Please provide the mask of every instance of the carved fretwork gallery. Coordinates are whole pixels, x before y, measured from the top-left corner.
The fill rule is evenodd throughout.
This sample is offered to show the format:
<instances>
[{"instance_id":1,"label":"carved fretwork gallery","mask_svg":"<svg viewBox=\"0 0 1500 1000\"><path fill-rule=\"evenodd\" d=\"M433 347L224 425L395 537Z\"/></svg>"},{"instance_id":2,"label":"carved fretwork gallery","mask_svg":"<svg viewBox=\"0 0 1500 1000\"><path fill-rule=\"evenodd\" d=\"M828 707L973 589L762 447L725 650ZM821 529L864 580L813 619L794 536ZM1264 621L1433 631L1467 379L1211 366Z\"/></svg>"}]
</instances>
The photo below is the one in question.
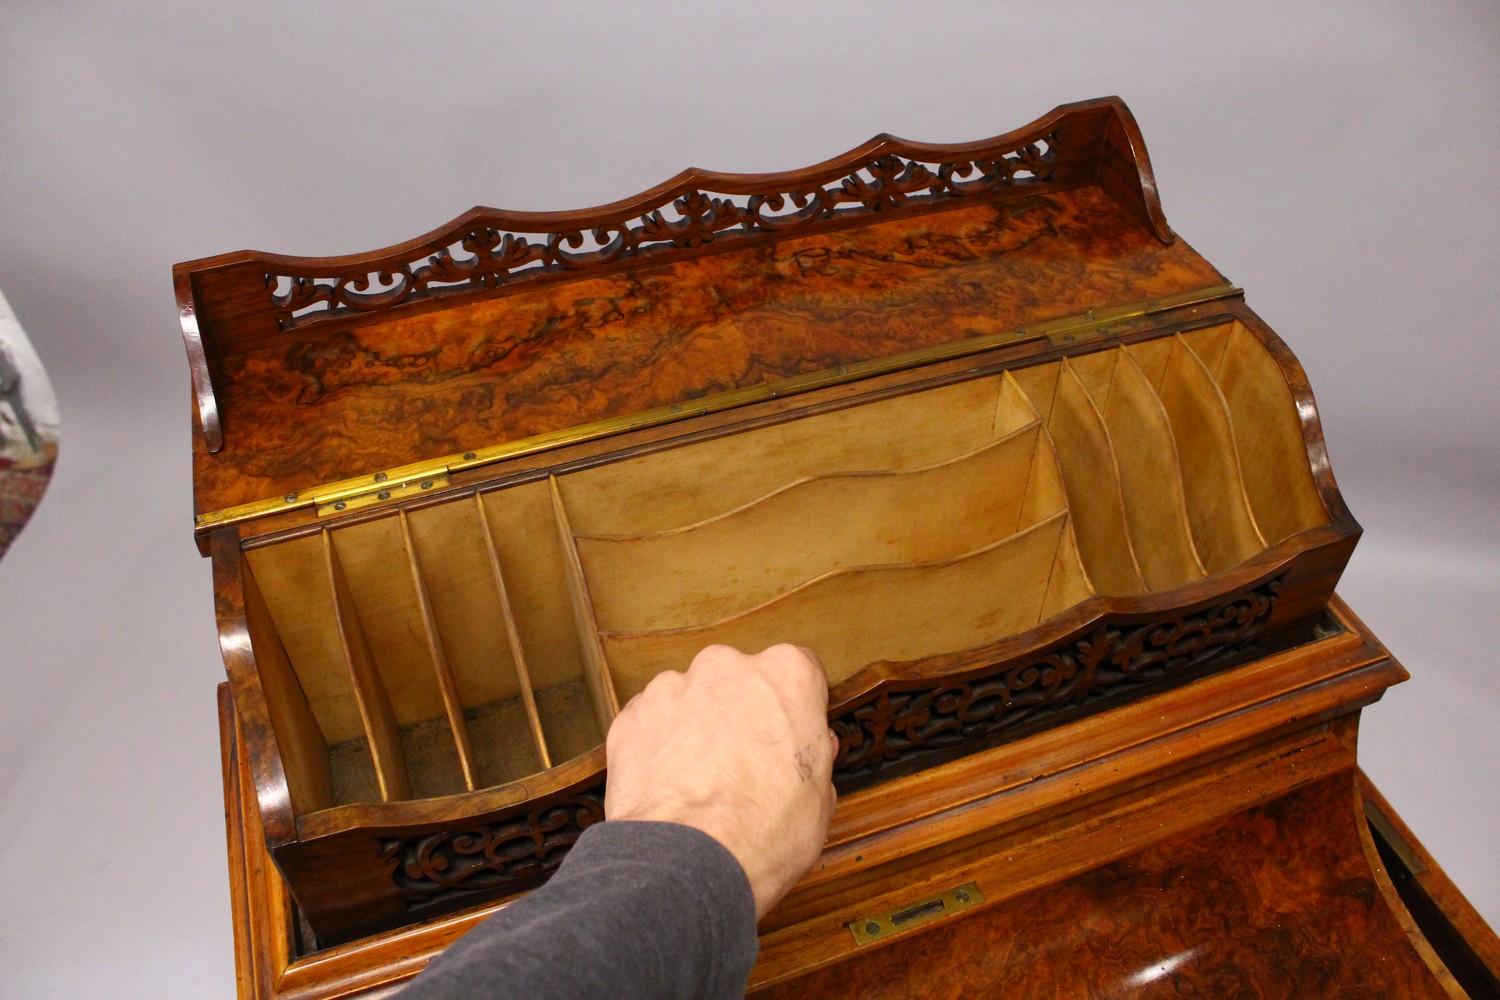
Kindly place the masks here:
<instances>
[{"instance_id":1,"label":"carved fretwork gallery","mask_svg":"<svg viewBox=\"0 0 1500 1000\"><path fill-rule=\"evenodd\" d=\"M581 271L622 260L648 258L660 251L692 248L753 234L791 234L834 220L988 194L1019 179L1049 180L1058 138L1054 133L1011 149L1001 145L961 161L943 161L944 149L914 146L889 137L876 141L879 154L851 171L842 159L832 181L823 180L827 171L761 178L751 187L729 176L692 170L627 205L608 205L571 229L547 228L552 221L481 208L462 218L463 233L424 237L418 257L400 263L400 255L373 264L375 269L331 274L305 273L290 266L264 276L281 330L326 313L373 311L444 293L496 288L512 281L559 271Z\"/></svg>"},{"instance_id":2,"label":"carved fretwork gallery","mask_svg":"<svg viewBox=\"0 0 1500 1000\"><path fill-rule=\"evenodd\" d=\"M1299 362L1229 281L1167 226L1139 129L1121 101L1067 104L1022 129L975 143L925 146L886 135L812 168L765 176L688 171L639 196L591 209L540 213L479 208L403 245L330 259L241 252L177 265L174 281L194 385L195 539L211 561L226 677L220 701L240 996L255 1000L382 996L489 913L543 884L604 810L604 733L627 699L713 641L755 650L785 640L815 648L828 674L839 802L823 857L763 923L750 992L765 997L1276 995L1425 997L1492 996L1500 944L1357 770L1358 713L1406 674L1333 592L1360 533L1333 480L1315 402Z\"/></svg>"}]
</instances>

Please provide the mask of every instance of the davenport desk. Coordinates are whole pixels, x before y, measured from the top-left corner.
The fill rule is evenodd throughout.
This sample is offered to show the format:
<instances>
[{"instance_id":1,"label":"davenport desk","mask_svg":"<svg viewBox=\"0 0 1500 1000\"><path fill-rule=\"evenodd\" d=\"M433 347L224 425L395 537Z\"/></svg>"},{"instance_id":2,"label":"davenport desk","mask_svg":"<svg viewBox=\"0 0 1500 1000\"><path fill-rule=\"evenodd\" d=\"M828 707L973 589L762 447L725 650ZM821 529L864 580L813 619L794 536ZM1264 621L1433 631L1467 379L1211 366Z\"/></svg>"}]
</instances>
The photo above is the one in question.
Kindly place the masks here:
<instances>
[{"instance_id":1,"label":"davenport desk","mask_svg":"<svg viewBox=\"0 0 1500 1000\"><path fill-rule=\"evenodd\" d=\"M765 920L750 992L759 997L1495 997L1500 943L1357 769L1358 712L1407 675L1333 591L1360 532L1334 483L1311 390L1295 357L1230 283L1167 226L1138 126L1120 100L1067 105L1012 133L973 143L926 147L884 135L839 158L782 175L729 175L690 170L635 198L590 210L529 214L478 208L408 244L332 259L240 252L178 265L174 279L193 380L196 541L211 560L227 680L219 701L239 979L242 998L380 997L493 909L546 880L583 829L602 818L603 735L621 703L712 640L750 649L789 640L817 649L828 670L840 803L820 862Z\"/></svg>"}]
</instances>

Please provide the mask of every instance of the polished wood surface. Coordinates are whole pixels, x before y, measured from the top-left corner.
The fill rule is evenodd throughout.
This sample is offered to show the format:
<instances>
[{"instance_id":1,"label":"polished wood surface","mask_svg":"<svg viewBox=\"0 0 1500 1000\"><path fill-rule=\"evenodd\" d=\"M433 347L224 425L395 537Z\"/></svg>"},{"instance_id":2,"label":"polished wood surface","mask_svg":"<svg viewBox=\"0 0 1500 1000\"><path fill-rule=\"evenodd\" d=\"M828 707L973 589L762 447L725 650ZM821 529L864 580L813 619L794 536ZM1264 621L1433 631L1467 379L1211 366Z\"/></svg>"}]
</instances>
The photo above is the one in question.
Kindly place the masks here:
<instances>
[{"instance_id":1,"label":"polished wood surface","mask_svg":"<svg viewBox=\"0 0 1500 1000\"><path fill-rule=\"evenodd\" d=\"M1357 712L1406 675L1332 593L1359 533L1331 475L1315 405L1300 364L1218 273L1166 227L1141 139L1124 105L1109 99L1063 108L1020 131L974 145L920 148L888 137L807 170L757 177L688 172L637 199L580 212L527 215L481 209L402 247L321 260L242 252L179 266L175 276L202 431L194 441L199 543L213 556L216 608L229 683L221 705L237 927L248 997L374 995L409 974L485 913L546 880L584 829L603 819L604 733L626 698L710 641L811 643L828 666L840 803L823 857L764 923L754 990L903 994L898 973L939 969L938 995L981 995L1019 969L1037 994L1165 989L1294 995L1457 995L1426 929L1462 910L1436 886L1420 927L1403 907L1423 878L1381 881L1391 841L1364 838L1353 775ZM985 897L971 912L861 946L848 924L974 882ZM1370 972L1355 959L1366 945L1387 964Z\"/></svg>"},{"instance_id":2,"label":"polished wood surface","mask_svg":"<svg viewBox=\"0 0 1500 1000\"><path fill-rule=\"evenodd\" d=\"M1143 144L1122 153L1098 137L1110 128L1135 128L1122 104L1094 102L1063 115L1050 131L1030 127L1040 142L1052 134L1059 156L1043 175L960 195L933 181L941 195L906 196L878 177L868 204L852 216L764 229L756 238L684 239L662 253L630 253L519 272L497 285L442 286L442 294L359 297L356 274L411 282L381 268L423 246L439 253L475 220L402 249L319 261L243 253L178 265L178 288L204 432L195 436L194 478L198 513L306 491L337 480L724 391L1223 284L1223 277L1160 221ZM280 271L318 273L341 270L339 308L279 324L266 281ZM780 179L793 190L829 173L826 165ZM1133 194L1115 182L1125 167L1099 168L1116 157L1136 174Z\"/></svg>"},{"instance_id":3,"label":"polished wood surface","mask_svg":"<svg viewBox=\"0 0 1500 1000\"><path fill-rule=\"evenodd\" d=\"M227 443L218 454L197 450L194 471L199 513L313 488L323 483L729 390L1086 312L1222 284L1222 278L1180 241L1165 247L1149 234L1125 227L1117 209L1097 188L1082 188L1028 200L972 207L591 278L355 329L311 332L296 346L271 345L224 358L219 401ZM1063 262L1055 233L1090 233Z\"/></svg>"},{"instance_id":4,"label":"polished wood surface","mask_svg":"<svg viewBox=\"0 0 1500 1000\"><path fill-rule=\"evenodd\" d=\"M365 274L397 250L312 262L247 254L182 265L210 360L225 446L197 448L199 491L248 490L219 504L274 494L270 506L202 530L222 572L221 627L272 845L310 926L327 944L519 891L545 877L596 811L604 774L598 745L622 702L712 640L754 649L789 639L817 648L829 673L840 789L868 788L1266 657L1312 639L1359 530L1337 495L1300 367L1214 270L1164 228L1140 139L1118 101L1066 108L1044 131L1021 130L962 187L941 170L928 188L884 159L812 198L833 214L735 230L699 219L678 232L691 240L508 264L489 281L448 283L419 268ZM376 471L368 496L326 502L335 477L553 431L815 373L813 382L642 425L396 482ZM976 347L866 371L857 365L978 338ZM261 266L260 303L219 294ZM847 167L822 164L777 180L826 178ZM268 676L254 676L255 647L266 646ZM425 426L433 412L463 432ZM489 234L461 238L476 255ZM1018 327L1064 316L1065 326Z\"/></svg>"},{"instance_id":5,"label":"polished wood surface","mask_svg":"<svg viewBox=\"0 0 1500 1000\"><path fill-rule=\"evenodd\" d=\"M1343 610L1353 631L1300 655L1278 658L1241 677L1224 676L1112 714L1111 724L1050 733L905 780L900 797L856 794L842 803L825 859L762 924L761 960L752 976L752 995L791 996L937 995L1108 996L1110 986L1199 988L1199 996L1459 996L1361 838L1353 768L1354 724L1347 708L1367 701L1402 673ZM242 999L380 997L495 908L495 904L329 948L310 950L280 876L265 854L252 783L236 738L239 724L226 688L221 689L231 861ZM880 946L858 947L847 922L977 879L989 906ZM1459 936L1500 972L1500 944L1403 826L1399 828L1423 858L1422 881L1453 917ZM887 985L860 971L868 962L891 975ZM986 994L985 978L997 973L1006 989ZM882 836L860 836L874 821L889 824ZM1179 723L1162 729L1163 713Z\"/></svg>"},{"instance_id":6,"label":"polished wood surface","mask_svg":"<svg viewBox=\"0 0 1500 1000\"><path fill-rule=\"evenodd\" d=\"M963 917L857 953L836 964L753 995L769 1000L800 998L1008 998L1086 997L1097 998L1217 997L1302 998L1336 997L1443 998L1461 996L1443 971L1430 969L1384 901L1365 859L1352 772L1344 771L1266 803L1162 840L1147 849Z\"/></svg>"},{"instance_id":7,"label":"polished wood surface","mask_svg":"<svg viewBox=\"0 0 1500 1000\"><path fill-rule=\"evenodd\" d=\"M542 213L477 208L422 237L380 251L330 258L299 258L245 251L177 266L174 280L204 448L216 454L226 443L218 395L225 386L220 363L256 343L288 343L287 330L440 307L453 297L480 298L591 272L608 273L644 260L681 260L753 242L867 223L869 217L920 213L956 200L1096 184L1146 231L1165 244L1174 239L1159 205L1148 156L1133 117L1118 97L1068 104L1011 133L971 143L923 146L883 134L846 154L796 172L740 176L690 169L639 196L589 210Z\"/></svg>"}]
</instances>

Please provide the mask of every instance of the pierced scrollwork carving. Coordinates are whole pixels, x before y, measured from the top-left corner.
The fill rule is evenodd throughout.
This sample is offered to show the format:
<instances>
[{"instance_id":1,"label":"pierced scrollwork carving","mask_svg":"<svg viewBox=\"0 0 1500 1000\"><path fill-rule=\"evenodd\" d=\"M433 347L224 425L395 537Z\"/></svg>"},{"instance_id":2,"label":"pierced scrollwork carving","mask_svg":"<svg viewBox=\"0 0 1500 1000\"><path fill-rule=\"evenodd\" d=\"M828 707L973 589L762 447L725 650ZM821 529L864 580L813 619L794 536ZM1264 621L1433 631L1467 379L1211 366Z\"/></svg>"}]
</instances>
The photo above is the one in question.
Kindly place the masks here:
<instances>
[{"instance_id":1,"label":"pierced scrollwork carving","mask_svg":"<svg viewBox=\"0 0 1500 1000\"><path fill-rule=\"evenodd\" d=\"M572 229L524 229L513 216L497 214L478 217L460 235L430 246L413 259L391 261L375 269L326 274L265 272L264 278L280 329L338 312L366 313L446 292L491 288L540 273L597 267L628 256L645 256L694 248L737 235L791 231L854 213L895 211L910 204L981 195L1024 179L1049 180L1056 157L1058 133L1053 132L1030 143L967 160L940 162L887 152L829 182L758 192L717 192L701 184L673 190L658 201Z\"/></svg>"},{"instance_id":2,"label":"pierced scrollwork carving","mask_svg":"<svg viewBox=\"0 0 1500 1000\"><path fill-rule=\"evenodd\" d=\"M528 812L490 824L476 824L461 830L447 830L420 836L381 838L381 860L390 866L392 881L410 909L477 892L499 893L519 890L540 883L559 866L564 856L586 828L604 819L602 786L581 792L567 799L531 808Z\"/></svg>"},{"instance_id":3,"label":"pierced scrollwork carving","mask_svg":"<svg viewBox=\"0 0 1500 1000\"><path fill-rule=\"evenodd\" d=\"M830 723L841 742L835 765L835 783L856 785L868 783L876 773L926 756L977 749L1043 715L1082 709L1093 703L1122 700L1132 689L1205 671L1251 648L1264 631L1284 581L1277 577L1202 612L1140 623L1120 623L1105 619L1089 632L1033 658L960 683L939 684L915 690L883 689L843 712Z\"/></svg>"}]
</instances>

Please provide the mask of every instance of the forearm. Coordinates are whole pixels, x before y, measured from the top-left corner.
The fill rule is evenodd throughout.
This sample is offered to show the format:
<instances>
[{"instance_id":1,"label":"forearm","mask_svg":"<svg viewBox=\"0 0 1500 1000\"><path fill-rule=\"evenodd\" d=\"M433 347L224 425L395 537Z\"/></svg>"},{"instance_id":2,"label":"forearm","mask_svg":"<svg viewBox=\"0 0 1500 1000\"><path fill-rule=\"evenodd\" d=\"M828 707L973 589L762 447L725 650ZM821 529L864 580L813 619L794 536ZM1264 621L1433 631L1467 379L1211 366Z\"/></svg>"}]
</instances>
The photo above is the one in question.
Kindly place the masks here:
<instances>
[{"instance_id":1,"label":"forearm","mask_svg":"<svg viewBox=\"0 0 1500 1000\"><path fill-rule=\"evenodd\" d=\"M740 996L757 951L754 898L741 866L725 848L702 832L676 824L612 821L587 830L556 874L544 887L514 902L463 937L399 995L399 1000L484 1000L508 998L587 1000L592 998L714 1000Z\"/></svg>"}]
</instances>

